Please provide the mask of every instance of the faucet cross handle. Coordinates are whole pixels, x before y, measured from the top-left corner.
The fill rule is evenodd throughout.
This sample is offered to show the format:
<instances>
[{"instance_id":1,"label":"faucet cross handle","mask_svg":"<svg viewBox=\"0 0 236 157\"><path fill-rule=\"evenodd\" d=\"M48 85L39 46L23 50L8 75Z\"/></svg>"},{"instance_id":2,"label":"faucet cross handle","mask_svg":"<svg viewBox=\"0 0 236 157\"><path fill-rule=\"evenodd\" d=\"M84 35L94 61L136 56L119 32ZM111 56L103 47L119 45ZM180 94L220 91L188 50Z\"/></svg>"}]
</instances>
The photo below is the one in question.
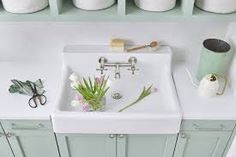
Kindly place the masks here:
<instances>
[{"instance_id":1,"label":"faucet cross handle","mask_svg":"<svg viewBox=\"0 0 236 157\"><path fill-rule=\"evenodd\" d=\"M109 69L102 68L98 68L100 69L96 69L96 71L100 71L101 73L101 75L103 75L105 70L106 71Z\"/></svg>"},{"instance_id":2,"label":"faucet cross handle","mask_svg":"<svg viewBox=\"0 0 236 157\"><path fill-rule=\"evenodd\" d=\"M132 71L132 75L134 75L134 72L140 70L135 67L135 66L137 62L137 58L135 57L130 57L128 60L128 64L129 62L131 66L129 66L131 67L127 70Z\"/></svg>"},{"instance_id":3,"label":"faucet cross handle","mask_svg":"<svg viewBox=\"0 0 236 157\"><path fill-rule=\"evenodd\" d=\"M139 71L139 69L134 67L132 67L127 70L132 72L132 75L136 74L135 73L135 71Z\"/></svg>"},{"instance_id":4,"label":"faucet cross handle","mask_svg":"<svg viewBox=\"0 0 236 157\"><path fill-rule=\"evenodd\" d=\"M105 69L105 65L108 61L107 58L103 57L100 57L98 61L100 65L100 68L95 70L102 72L101 73L102 76L105 70L106 71L109 69Z\"/></svg>"}]
</instances>

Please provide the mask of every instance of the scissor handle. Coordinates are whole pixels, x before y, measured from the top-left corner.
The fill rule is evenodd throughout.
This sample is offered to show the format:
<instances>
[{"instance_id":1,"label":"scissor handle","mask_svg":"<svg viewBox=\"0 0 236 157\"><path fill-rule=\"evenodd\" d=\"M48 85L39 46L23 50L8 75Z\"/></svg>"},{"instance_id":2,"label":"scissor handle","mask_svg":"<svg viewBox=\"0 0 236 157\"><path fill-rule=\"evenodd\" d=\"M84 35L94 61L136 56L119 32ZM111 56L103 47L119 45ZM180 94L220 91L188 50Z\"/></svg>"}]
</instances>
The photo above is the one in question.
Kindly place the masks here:
<instances>
[{"instance_id":1,"label":"scissor handle","mask_svg":"<svg viewBox=\"0 0 236 157\"><path fill-rule=\"evenodd\" d=\"M31 108L37 108L38 105L37 105L37 102L35 96L32 97L29 99L28 103ZM32 104L33 101L33 104ZM34 105L33 105L34 104Z\"/></svg>"},{"instance_id":2,"label":"scissor handle","mask_svg":"<svg viewBox=\"0 0 236 157\"><path fill-rule=\"evenodd\" d=\"M43 95L40 95L36 98L38 98L41 105L45 105L47 101L47 97L46 96L42 94Z\"/></svg>"},{"instance_id":3,"label":"scissor handle","mask_svg":"<svg viewBox=\"0 0 236 157\"><path fill-rule=\"evenodd\" d=\"M28 103L31 108L37 108L38 104L43 105L45 105L47 101L47 97L44 95L35 95L30 98ZM33 104L34 102L34 106Z\"/></svg>"}]
</instances>

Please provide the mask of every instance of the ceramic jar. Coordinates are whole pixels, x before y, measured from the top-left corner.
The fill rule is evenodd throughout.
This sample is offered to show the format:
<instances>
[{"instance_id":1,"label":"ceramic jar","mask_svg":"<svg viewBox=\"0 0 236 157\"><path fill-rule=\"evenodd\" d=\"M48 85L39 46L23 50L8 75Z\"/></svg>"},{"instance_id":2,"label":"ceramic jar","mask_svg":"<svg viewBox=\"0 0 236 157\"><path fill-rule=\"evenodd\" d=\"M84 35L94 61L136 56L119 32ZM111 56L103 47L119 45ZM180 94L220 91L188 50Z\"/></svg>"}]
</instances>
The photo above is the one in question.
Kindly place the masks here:
<instances>
[{"instance_id":1,"label":"ceramic jar","mask_svg":"<svg viewBox=\"0 0 236 157\"><path fill-rule=\"evenodd\" d=\"M203 10L215 13L231 13L236 11L236 0L196 0L195 5L199 8Z\"/></svg>"},{"instance_id":2,"label":"ceramic jar","mask_svg":"<svg viewBox=\"0 0 236 157\"><path fill-rule=\"evenodd\" d=\"M115 3L115 0L73 0L73 4L78 8L85 10L99 10L107 8L111 6Z\"/></svg>"},{"instance_id":3,"label":"ceramic jar","mask_svg":"<svg viewBox=\"0 0 236 157\"><path fill-rule=\"evenodd\" d=\"M197 72L196 77L199 81L205 76L208 74L213 73L215 73L226 77L228 72L230 68L231 62L233 55L233 51L230 44L223 40L219 39L207 39L203 41L203 46L201 54L198 68Z\"/></svg>"},{"instance_id":4,"label":"ceramic jar","mask_svg":"<svg viewBox=\"0 0 236 157\"><path fill-rule=\"evenodd\" d=\"M151 11L158 11L160 12L169 10L174 8L176 4L176 0L134 0L135 4L140 8L144 10Z\"/></svg>"},{"instance_id":5,"label":"ceramic jar","mask_svg":"<svg viewBox=\"0 0 236 157\"><path fill-rule=\"evenodd\" d=\"M12 13L31 13L39 11L45 8L49 5L49 1L47 0L2 0L2 3L5 10Z\"/></svg>"}]
</instances>

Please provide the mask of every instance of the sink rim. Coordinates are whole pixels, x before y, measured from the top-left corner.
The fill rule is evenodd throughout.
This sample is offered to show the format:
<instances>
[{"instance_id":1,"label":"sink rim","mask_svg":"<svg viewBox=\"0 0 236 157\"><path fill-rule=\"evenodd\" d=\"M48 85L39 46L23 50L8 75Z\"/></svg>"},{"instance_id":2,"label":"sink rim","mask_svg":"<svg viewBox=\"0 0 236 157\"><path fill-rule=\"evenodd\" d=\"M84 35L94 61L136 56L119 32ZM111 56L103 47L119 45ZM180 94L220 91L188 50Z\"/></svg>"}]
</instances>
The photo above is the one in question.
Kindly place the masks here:
<instances>
[{"instance_id":1,"label":"sink rim","mask_svg":"<svg viewBox=\"0 0 236 157\"><path fill-rule=\"evenodd\" d=\"M112 128L107 128L103 130L97 131L91 131L88 126L91 124L85 124L81 125L88 128L87 132L83 129L75 131L71 131L64 129L64 132L62 132L63 128L58 127L60 121L66 121L65 126L67 121L71 123L75 123L78 121L85 123L89 121L96 121L101 118L104 123L106 121L123 122L124 120L129 121L136 124L134 125L140 125L133 120L140 120L142 124L146 124L142 121L150 122L148 121L156 122L154 128L148 131L149 130L142 129L134 131L133 133L144 134L151 134L155 133L156 134L165 133L161 131L157 131L157 126L160 127L158 123L165 124L165 127L159 130L164 130L166 127L166 133L170 134L174 133L174 134L179 132L182 118L182 110L179 101L174 83L173 77L171 71L171 66L168 72L168 76L171 94L172 94L172 98L174 103L174 107L171 112L164 113L146 112L142 113L138 112L137 113L131 112L88 112L68 111L60 109L60 105L63 101L63 89L65 89L66 84L65 82L68 78L68 70L66 70L68 67L64 61L62 73L63 74L60 86L59 94L56 102L51 116L55 130L54 128L55 133L116 133L115 129L113 129L113 132L108 132ZM172 57L171 49L167 48L164 53L157 53L163 55L168 55ZM120 133L131 133L129 129L125 131L117 131ZM141 55L151 55L149 53ZM151 128L153 125L148 126ZM99 53L94 53L96 55ZM109 54L108 52L104 54ZM131 55L130 53L126 55ZM102 123L101 121L97 123ZM121 55L119 52L118 55ZM173 128L172 129L167 128ZM64 52L67 53L69 52ZM76 52L71 52L74 53Z\"/></svg>"}]
</instances>

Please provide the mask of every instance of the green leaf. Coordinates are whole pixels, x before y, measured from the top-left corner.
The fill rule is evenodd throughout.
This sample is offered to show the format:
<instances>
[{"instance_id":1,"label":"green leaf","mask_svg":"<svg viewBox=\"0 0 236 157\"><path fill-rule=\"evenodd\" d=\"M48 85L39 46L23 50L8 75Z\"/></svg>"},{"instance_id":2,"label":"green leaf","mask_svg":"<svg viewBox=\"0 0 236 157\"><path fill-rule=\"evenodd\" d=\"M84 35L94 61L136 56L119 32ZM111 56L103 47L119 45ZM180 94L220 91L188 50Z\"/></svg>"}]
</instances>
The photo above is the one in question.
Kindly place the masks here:
<instances>
[{"instance_id":1,"label":"green leaf","mask_svg":"<svg viewBox=\"0 0 236 157\"><path fill-rule=\"evenodd\" d=\"M144 87L141 93L137 99L133 102L124 107L117 112L122 112L130 107L131 107L136 104L142 100L146 97L150 95L151 93L151 91L152 85L150 86L146 89L146 87Z\"/></svg>"}]
</instances>

